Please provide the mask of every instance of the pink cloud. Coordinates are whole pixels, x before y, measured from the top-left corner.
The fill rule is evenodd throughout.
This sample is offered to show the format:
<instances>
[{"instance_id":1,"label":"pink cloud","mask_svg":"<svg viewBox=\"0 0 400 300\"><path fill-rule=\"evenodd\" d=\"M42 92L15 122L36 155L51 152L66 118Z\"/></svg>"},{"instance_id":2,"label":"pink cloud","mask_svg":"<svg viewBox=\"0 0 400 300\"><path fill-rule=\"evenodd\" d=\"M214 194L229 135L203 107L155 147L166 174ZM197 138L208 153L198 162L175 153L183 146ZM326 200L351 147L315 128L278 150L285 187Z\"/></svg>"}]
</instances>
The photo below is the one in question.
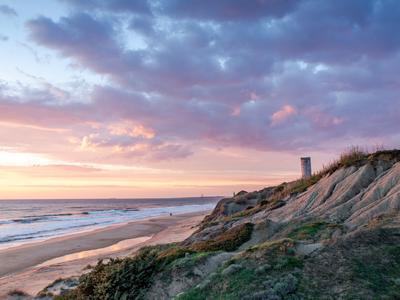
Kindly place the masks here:
<instances>
[{"instance_id":1,"label":"pink cloud","mask_svg":"<svg viewBox=\"0 0 400 300\"><path fill-rule=\"evenodd\" d=\"M110 134L120 136L142 137L147 139L151 139L155 137L155 131L150 128L148 128L140 124L136 124L132 121L124 120L125 121L110 124L108 127Z\"/></svg>"},{"instance_id":2,"label":"pink cloud","mask_svg":"<svg viewBox=\"0 0 400 300\"><path fill-rule=\"evenodd\" d=\"M275 126L280 124L284 122L290 118L290 117L295 115L298 113L297 112L296 108L290 105L283 105L281 109L272 114L271 119L271 126Z\"/></svg>"}]
</instances>

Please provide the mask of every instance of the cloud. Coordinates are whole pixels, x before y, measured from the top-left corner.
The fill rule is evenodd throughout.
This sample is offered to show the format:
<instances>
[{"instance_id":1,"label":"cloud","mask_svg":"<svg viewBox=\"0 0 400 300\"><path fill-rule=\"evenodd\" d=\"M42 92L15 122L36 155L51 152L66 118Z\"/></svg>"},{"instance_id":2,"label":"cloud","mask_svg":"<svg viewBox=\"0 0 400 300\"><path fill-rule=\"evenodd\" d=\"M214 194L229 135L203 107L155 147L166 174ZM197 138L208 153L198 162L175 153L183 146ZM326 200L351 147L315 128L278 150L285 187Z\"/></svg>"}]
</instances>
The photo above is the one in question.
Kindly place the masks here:
<instances>
[{"instance_id":1,"label":"cloud","mask_svg":"<svg viewBox=\"0 0 400 300\"><path fill-rule=\"evenodd\" d=\"M138 125L128 121L123 121L125 122L121 122L110 124L108 127L110 134L120 136L142 137L147 139L151 139L155 137L155 132L151 128L147 128L142 125Z\"/></svg>"},{"instance_id":2,"label":"cloud","mask_svg":"<svg viewBox=\"0 0 400 300\"><path fill-rule=\"evenodd\" d=\"M0 5L0 13L5 15L12 16L18 16L17 12L12 8L10 6L4 5Z\"/></svg>"},{"instance_id":3,"label":"cloud","mask_svg":"<svg viewBox=\"0 0 400 300\"><path fill-rule=\"evenodd\" d=\"M65 2L75 9L58 20L42 16L27 22L27 28L34 43L53 50L68 61L72 61L77 67L105 77L103 84L92 86L85 101L69 103L73 93L48 86L22 91L18 99L3 99L0 105L9 112L4 120L45 128L57 128L62 122L62 127L70 131L75 141L74 147L83 153L85 149L104 158L108 150L113 152L113 156L128 160L144 157L148 159L183 158L195 152L197 144L213 147L241 147L261 150L298 151L317 145L332 146L341 141L381 139L393 141L400 116L399 83L397 73L400 66L400 39L395 33L400 30L400 4L396 1L379 2L374 0L318 2L309 0L295 1L137 1L70 1Z\"/></svg>"},{"instance_id":4,"label":"cloud","mask_svg":"<svg viewBox=\"0 0 400 300\"><path fill-rule=\"evenodd\" d=\"M17 103L14 101L9 100L9 101L0 99L0 110L1 122L8 123L33 126L34 127L46 129L65 128L79 120L78 116L79 112L73 112L74 108L70 106L70 111L64 110L60 107L54 106L49 106L42 103L28 102L30 103Z\"/></svg>"},{"instance_id":5,"label":"cloud","mask_svg":"<svg viewBox=\"0 0 400 300\"><path fill-rule=\"evenodd\" d=\"M293 10L299 1L295 0L288 0L282 1L278 0L260 1L253 1L239 0L235 1L225 0L216 1L210 0L189 0L187 1L171 0L167 1L161 2L162 12L170 16L182 18L191 18L203 20L226 21L255 20L260 18L271 17L279 18Z\"/></svg>"},{"instance_id":6,"label":"cloud","mask_svg":"<svg viewBox=\"0 0 400 300\"><path fill-rule=\"evenodd\" d=\"M117 34L111 24L106 19L102 22L96 20L86 13L80 13L71 18L62 18L60 23L55 23L50 19L45 17L41 17L35 20L27 22L27 25L31 32L32 37L38 42L52 48L62 50L62 54L66 56L73 56L86 63L100 72L104 69L106 64L111 63L111 59L115 61L119 54L116 42L112 37ZM103 61L105 65L101 68L97 68L97 64L94 63L95 60ZM92 46L95 44L101 45L94 52Z\"/></svg>"},{"instance_id":7,"label":"cloud","mask_svg":"<svg viewBox=\"0 0 400 300\"><path fill-rule=\"evenodd\" d=\"M84 1L76 0L62 0L67 3L75 6L81 9L83 8L89 10L97 9L104 10L109 10L117 12L121 12L139 14L143 14L147 15L151 14L151 8L147 0L137 0L133 1L127 0L88 0Z\"/></svg>"},{"instance_id":8,"label":"cloud","mask_svg":"<svg viewBox=\"0 0 400 300\"><path fill-rule=\"evenodd\" d=\"M297 114L297 111L293 106L289 105L284 105L281 109L273 113L271 117L271 126L275 126L285 121L292 116Z\"/></svg>"},{"instance_id":9,"label":"cloud","mask_svg":"<svg viewBox=\"0 0 400 300\"><path fill-rule=\"evenodd\" d=\"M123 147L115 148L113 152L115 154L119 154L128 159L134 159L156 161L161 161L179 159L185 158L192 155L193 151L189 147L182 145L177 144L161 143L155 143L157 144L149 143L141 143L133 146L127 147Z\"/></svg>"},{"instance_id":10,"label":"cloud","mask_svg":"<svg viewBox=\"0 0 400 300\"><path fill-rule=\"evenodd\" d=\"M133 139L123 135L114 136L112 135L107 137L97 134L91 134L91 135L83 137L80 146L80 151L85 151L103 153L111 153L111 157L122 159L126 161L132 161L136 162L141 161L156 161L176 159L180 159L185 158L193 154L193 152L190 147L184 145L158 141L159 140L137 139Z\"/></svg>"}]
</instances>

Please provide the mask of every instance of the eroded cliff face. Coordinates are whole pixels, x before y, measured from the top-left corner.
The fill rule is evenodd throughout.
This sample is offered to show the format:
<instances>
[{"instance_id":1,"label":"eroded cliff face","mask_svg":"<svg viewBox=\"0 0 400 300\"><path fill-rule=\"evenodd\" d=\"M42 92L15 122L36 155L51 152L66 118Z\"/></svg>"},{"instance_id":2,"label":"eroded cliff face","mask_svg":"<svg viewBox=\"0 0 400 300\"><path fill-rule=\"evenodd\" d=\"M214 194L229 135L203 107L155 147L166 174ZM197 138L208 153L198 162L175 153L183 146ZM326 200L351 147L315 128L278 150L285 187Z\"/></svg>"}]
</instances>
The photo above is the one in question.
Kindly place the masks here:
<instances>
[{"instance_id":1,"label":"eroded cliff face","mask_svg":"<svg viewBox=\"0 0 400 300\"><path fill-rule=\"evenodd\" d=\"M322 218L334 222L344 223L346 226L353 227L364 225L377 216L399 210L400 206L400 163L396 163L390 167L384 168L379 162L378 167L369 163L360 167L350 167L345 169L341 169L329 176L324 177L317 183L302 194L291 198L286 201L287 205L270 212L266 217L274 221L289 221L295 219L311 217L316 218Z\"/></svg>"},{"instance_id":2,"label":"eroded cliff face","mask_svg":"<svg viewBox=\"0 0 400 300\"><path fill-rule=\"evenodd\" d=\"M290 222L300 222L312 219L341 224L349 231L354 230L367 224L372 220L380 216L398 212L400 208L400 156L398 151L388 153L386 159L376 158L362 162L358 165L340 168L323 176L315 183L306 188L305 192L295 193L289 193L286 197L278 198L281 186L267 188L258 192L244 193L232 198L222 200L211 215L204 220L202 229L192 236L189 240L201 239L214 232L213 228L234 226L244 222L251 222L257 224L268 223L277 230ZM284 183L285 187L290 187L296 183Z\"/></svg>"},{"instance_id":3,"label":"eroded cliff face","mask_svg":"<svg viewBox=\"0 0 400 300\"><path fill-rule=\"evenodd\" d=\"M279 282L271 282L254 293L246 288L241 287L252 295L248 299L360 299L364 298L397 299L400 295L400 272L400 158L399 151L385 151L371 156L350 166L340 167L332 172L327 172L302 192L281 193L284 189L295 190L299 183L286 183L280 186L268 188L258 192L247 193L242 192L235 197L222 200L215 210L203 223L201 228L183 244L188 245L200 240L211 240L230 229L245 223L254 223L254 229L250 239L236 250L234 256L225 261L225 265L240 262L239 273L256 271L258 267L278 254L273 249L278 244L284 261L291 253L293 258L302 262L290 271L284 268L276 270L266 262L271 269L252 279L258 283L258 276L277 276L290 287L284 291L279 291ZM233 297L240 295L246 298L246 294L229 294L229 288L218 291L219 284L206 281L206 285L215 292L198 299L209 299L227 293ZM181 299L192 299L195 291L204 293L208 290L199 286L181 295ZM221 277L217 280L222 280L228 288L237 278ZM224 267L215 266L216 274L222 274ZM390 274L380 275L386 269L390 270ZM285 276L294 279L289 282ZM221 299L230 299L223 295ZM271 250L273 255L264 249ZM333 275L329 279L326 274ZM319 297L313 298L313 293Z\"/></svg>"},{"instance_id":4,"label":"eroded cliff face","mask_svg":"<svg viewBox=\"0 0 400 300\"><path fill-rule=\"evenodd\" d=\"M400 299L400 150L378 152L371 155L342 160L309 179L292 182L250 193L242 191L232 198L223 199L209 216L205 218L196 232L182 243L148 249L136 258L99 267L82 280L77 290L58 299L363 299ZM98 293L102 298L86 294L87 281L93 286L92 294ZM113 288L106 288L112 283Z\"/></svg>"}]
</instances>

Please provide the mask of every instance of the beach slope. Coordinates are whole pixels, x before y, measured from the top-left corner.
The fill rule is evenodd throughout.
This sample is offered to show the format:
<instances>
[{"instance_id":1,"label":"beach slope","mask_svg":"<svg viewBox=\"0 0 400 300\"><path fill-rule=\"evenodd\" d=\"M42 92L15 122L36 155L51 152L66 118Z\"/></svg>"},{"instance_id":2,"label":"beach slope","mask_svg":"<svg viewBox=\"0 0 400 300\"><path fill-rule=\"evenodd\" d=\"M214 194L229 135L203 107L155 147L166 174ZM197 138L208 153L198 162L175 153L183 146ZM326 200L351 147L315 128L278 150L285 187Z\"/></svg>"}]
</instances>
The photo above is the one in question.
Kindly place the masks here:
<instances>
[{"instance_id":1,"label":"beach slope","mask_svg":"<svg viewBox=\"0 0 400 300\"><path fill-rule=\"evenodd\" d=\"M197 224L204 218L206 212L200 212L164 217L159 217L136 221L120 225L115 225L105 228L83 233L75 234L20 246L0 251L0 297L4 297L11 290L18 289L33 295L58 278L76 276L82 273L82 269L89 264L94 264L100 259L110 257L122 257L130 254L142 246L181 241L190 236L196 228ZM125 245L120 241L129 240ZM90 251L94 249L101 249L98 251Z\"/></svg>"}]
</instances>

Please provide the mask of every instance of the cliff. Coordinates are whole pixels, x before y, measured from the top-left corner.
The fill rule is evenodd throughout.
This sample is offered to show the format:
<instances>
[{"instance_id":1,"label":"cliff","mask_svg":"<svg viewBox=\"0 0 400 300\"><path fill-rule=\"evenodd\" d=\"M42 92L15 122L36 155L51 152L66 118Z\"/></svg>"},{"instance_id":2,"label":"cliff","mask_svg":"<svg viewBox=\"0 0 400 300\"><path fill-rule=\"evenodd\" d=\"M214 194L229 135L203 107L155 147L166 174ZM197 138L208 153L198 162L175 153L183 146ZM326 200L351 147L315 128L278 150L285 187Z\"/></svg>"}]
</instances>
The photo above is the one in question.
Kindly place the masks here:
<instances>
[{"instance_id":1,"label":"cliff","mask_svg":"<svg viewBox=\"0 0 400 300\"><path fill-rule=\"evenodd\" d=\"M306 180L300 180L250 193L242 191L234 197L221 200L211 214L205 218L196 232L182 243L143 248L137 256L98 264L91 272L81 277L77 288L60 295L56 299L262 299L400 299L400 149L366 154L355 150L346 154L317 174Z\"/></svg>"}]
</instances>

